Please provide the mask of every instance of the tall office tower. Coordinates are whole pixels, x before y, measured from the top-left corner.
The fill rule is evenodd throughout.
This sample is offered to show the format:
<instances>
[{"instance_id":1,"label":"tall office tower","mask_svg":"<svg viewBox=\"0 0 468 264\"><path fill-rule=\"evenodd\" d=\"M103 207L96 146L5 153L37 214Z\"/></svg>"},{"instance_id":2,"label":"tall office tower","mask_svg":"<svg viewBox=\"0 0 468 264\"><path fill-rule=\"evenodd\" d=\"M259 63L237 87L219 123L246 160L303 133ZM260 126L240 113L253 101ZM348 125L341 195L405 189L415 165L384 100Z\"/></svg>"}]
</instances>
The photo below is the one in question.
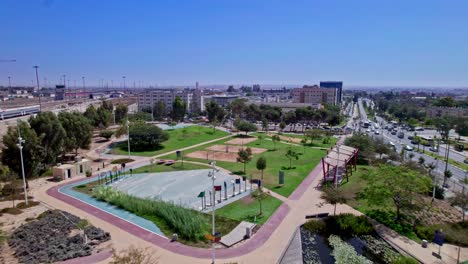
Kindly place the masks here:
<instances>
[{"instance_id":1,"label":"tall office tower","mask_svg":"<svg viewBox=\"0 0 468 264\"><path fill-rule=\"evenodd\" d=\"M320 82L320 87L323 88L333 88L337 89L337 103L340 104L342 103L342 92L343 82L339 81L322 81L324 82Z\"/></svg>"}]
</instances>

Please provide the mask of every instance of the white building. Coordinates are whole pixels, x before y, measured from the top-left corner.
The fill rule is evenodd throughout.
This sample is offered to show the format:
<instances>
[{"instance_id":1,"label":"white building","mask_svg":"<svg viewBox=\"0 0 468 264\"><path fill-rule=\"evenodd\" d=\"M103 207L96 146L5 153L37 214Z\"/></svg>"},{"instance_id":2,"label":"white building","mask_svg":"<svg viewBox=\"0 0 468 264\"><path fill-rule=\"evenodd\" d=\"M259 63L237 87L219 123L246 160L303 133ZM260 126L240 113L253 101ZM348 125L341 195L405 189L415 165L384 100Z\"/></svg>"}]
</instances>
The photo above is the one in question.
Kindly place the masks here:
<instances>
[{"instance_id":1,"label":"white building","mask_svg":"<svg viewBox=\"0 0 468 264\"><path fill-rule=\"evenodd\" d=\"M172 89L155 89L151 90L148 90L138 95L138 110L140 111L145 108L152 107L158 102L161 101L165 104L168 110L172 110L172 105L176 97L181 97L182 101L186 103L187 107L187 112L193 112L201 109L201 103L204 101L200 98L202 93L187 89L182 90ZM194 96L196 98L194 101Z\"/></svg>"}]
</instances>

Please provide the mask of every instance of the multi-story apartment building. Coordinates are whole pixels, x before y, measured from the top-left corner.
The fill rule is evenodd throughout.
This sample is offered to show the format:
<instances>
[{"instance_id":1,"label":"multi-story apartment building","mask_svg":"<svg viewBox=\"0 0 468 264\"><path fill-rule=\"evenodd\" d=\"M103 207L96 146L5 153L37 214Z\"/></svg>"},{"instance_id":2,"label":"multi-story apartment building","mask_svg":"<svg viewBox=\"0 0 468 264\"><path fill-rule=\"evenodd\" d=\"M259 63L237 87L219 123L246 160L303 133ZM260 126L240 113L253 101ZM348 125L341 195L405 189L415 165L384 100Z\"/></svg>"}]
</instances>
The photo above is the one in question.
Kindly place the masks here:
<instances>
[{"instance_id":1,"label":"multi-story apartment building","mask_svg":"<svg viewBox=\"0 0 468 264\"><path fill-rule=\"evenodd\" d=\"M293 103L317 104L322 104L320 103L327 104L335 105L338 103L338 99L337 90L339 89L333 88L322 88L316 85L310 86L305 85L303 88L297 88L292 90Z\"/></svg>"},{"instance_id":2,"label":"multi-story apartment building","mask_svg":"<svg viewBox=\"0 0 468 264\"><path fill-rule=\"evenodd\" d=\"M138 108L140 111L145 108L153 107L156 102L162 101L166 106L167 110L172 110L172 104L178 95L187 105L187 112L200 111L202 102L202 92L197 90L183 89L185 90L173 89L151 89L153 90L148 90L138 95Z\"/></svg>"}]
</instances>

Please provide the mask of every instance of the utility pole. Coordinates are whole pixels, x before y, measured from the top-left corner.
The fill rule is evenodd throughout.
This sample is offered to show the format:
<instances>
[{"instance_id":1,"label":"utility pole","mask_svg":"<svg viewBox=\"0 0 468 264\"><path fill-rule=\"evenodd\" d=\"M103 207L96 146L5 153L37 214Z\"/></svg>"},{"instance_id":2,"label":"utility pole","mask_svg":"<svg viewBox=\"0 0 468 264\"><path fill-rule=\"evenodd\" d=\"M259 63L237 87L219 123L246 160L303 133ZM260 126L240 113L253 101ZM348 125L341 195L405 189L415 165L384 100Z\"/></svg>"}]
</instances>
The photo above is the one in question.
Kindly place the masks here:
<instances>
[{"instance_id":1,"label":"utility pole","mask_svg":"<svg viewBox=\"0 0 468 264\"><path fill-rule=\"evenodd\" d=\"M11 77L9 76L8 75L9 87L9 93L13 92L12 91L11 81Z\"/></svg>"},{"instance_id":2,"label":"utility pole","mask_svg":"<svg viewBox=\"0 0 468 264\"><path fill-rule=\"evenodd\" d=\"M38 93L39 101L40 109L39 111L43 110L40 108L42 108L41 103L41 96L40 87L38 74L38 70L39 66L36 65L32 67L35 68L36 77L37 85Z\"/></svg>"},{"instance_id":3,"label":"utility pole","mask_svg":"<svg viewBox=\"0 0 468 264\"><path fill-rule=\"evenodd\" d=\"M125 82L126 76L122 76L123 80L123 89L125 92L126 88L126 83Z\"/></svg>"}]
</instances>

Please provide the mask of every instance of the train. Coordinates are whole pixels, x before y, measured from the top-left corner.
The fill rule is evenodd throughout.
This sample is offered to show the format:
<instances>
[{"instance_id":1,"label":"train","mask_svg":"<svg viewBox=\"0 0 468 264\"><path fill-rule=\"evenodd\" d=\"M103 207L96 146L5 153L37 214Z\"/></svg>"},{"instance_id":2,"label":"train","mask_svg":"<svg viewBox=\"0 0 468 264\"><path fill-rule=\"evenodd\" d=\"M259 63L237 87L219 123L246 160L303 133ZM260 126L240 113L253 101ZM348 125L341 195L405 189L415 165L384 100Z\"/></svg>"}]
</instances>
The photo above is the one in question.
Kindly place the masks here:
<instances>
[{"instance_id":1,"label":"train","mask_svg":"<svg viewBox=\"0 0 468 264\"><path fill-rule=\"evenodd\" d=\"M36 114L40 112L40 105L31 105L33 106L29 106L14 108L4 109L0 109L0 120L2 120L23 116Z\"/></svg>"}]
</instances>

